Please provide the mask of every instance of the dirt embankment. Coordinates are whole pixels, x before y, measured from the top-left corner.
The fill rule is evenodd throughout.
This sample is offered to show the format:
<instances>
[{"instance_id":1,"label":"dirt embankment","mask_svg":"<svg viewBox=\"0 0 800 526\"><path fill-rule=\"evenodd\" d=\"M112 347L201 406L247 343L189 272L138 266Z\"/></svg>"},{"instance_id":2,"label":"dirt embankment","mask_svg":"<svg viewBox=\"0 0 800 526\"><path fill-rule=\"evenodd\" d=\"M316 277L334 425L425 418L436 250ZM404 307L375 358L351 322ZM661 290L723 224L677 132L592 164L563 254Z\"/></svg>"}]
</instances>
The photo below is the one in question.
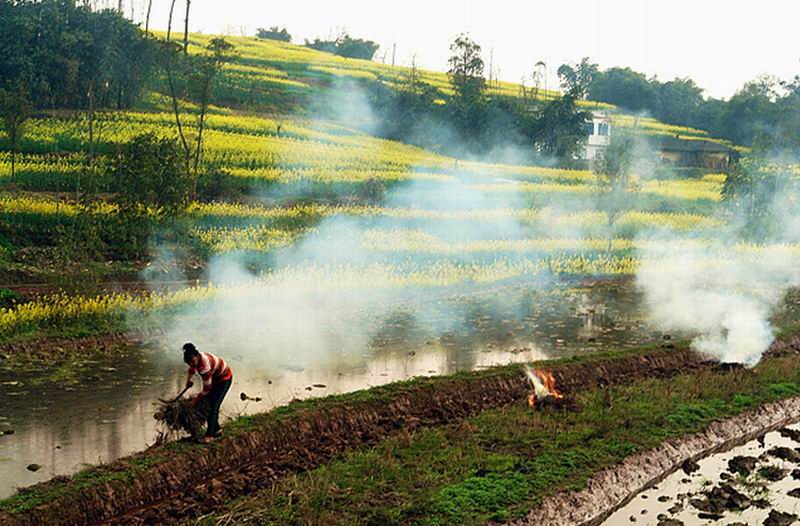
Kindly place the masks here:
<instances>
[{"instance_id":1,"label":"dirt embankment","mask_svg":"<svg viewBox=\"0 0 800 526\"><path fill-rule=\"evenodd\" d=\"M15 514L0 514L0 525L50 524L55 525L172 523L214 510L226 500L267 487L284 474L313 468L343 452L374 443L398 431L443 424L525 398L530 390L519 367L505 367L496 370L423 380L372 389L367 395L360 393L303 403L282 413L258 418L250 430L233 434L209 447L178 450L161 447L109 464L96 473L91 484L81 477L34 486L32 495L40 494L37 504ZM663 349L623 357L562 362L553 366L558 385L567 394L607 383L620 383L647 376L669 376L688 369L712 366L686 349Z\"/></svg>"}]
</instances>

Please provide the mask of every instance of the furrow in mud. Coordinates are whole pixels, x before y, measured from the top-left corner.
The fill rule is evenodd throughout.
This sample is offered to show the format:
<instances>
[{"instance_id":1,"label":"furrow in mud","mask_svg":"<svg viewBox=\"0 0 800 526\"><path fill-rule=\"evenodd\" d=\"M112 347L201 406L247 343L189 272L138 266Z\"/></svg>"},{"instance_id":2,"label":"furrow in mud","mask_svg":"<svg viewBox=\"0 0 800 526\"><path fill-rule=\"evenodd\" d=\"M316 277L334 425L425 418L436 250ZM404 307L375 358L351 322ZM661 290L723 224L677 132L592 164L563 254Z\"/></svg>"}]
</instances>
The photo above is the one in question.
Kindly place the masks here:
<instances>
[{"instance_id":1,"label":"furrow in mud","mask_svg":"<svg viewBox=\"0 0 800 526\"><path fill-rule=\"evenodd\" d=\"M217 509L224 501L268 487L283 474L311 469L346 451L372 444L399 431L444 424L525 398L530 390L520 369L507 367L498 370L423 380L411 384L378 388L379 396L346 399L338 403L312 405L268 422L254 430L228 437L206 448L175 452L162 447L109 464L105 482L81 486L79 480L53 481L41 485L52 497L21 513L0 515L0 524L4 525L164 524L197 516ZM566 395L602 384L616 384L647 376L667 376L694 368L712 366L687 349L662 349L622 357L558 363L552 368L560 388ZM156 456L163 457L154 465L137 471L135 476L125 476L131 467Z\"/></svg>"}]
</instances>

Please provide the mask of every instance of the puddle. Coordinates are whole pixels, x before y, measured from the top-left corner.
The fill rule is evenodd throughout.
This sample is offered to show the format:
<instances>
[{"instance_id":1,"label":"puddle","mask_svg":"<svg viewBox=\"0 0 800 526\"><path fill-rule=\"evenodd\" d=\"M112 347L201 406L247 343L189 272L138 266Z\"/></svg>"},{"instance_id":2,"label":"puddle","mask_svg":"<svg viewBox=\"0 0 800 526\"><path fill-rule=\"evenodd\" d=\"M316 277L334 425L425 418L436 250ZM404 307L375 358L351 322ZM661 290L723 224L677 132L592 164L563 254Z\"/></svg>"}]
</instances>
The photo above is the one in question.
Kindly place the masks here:
<instances>
[{"instance_id":1,"label":"puddle","mask_svg":"<svg viewBox=\"0 0 800 526\"><path fill-rule=\"evenodd\" d=\"M792 471L800 467L798 463L777 458L766 453L774 447L785 447L793 451L800 446L798 442L782 436L777 431L766 434L763 442L755 440L726 452L717 454L698 461L699 470L687 475L683 470L679 470L662 481L653 488L640 493L629 504L618 510L602 524L606 526L641 525L665 525L670 526L687 525L732 525L738 523L746 525L762 525L772 511L800 516L800 498L788 494L800 487L800 481L792 476ZM718 519L706 518L700 513L710 513L697 508L705 500L702 494L721 484L727 484L749 500L745 509L741 511L725 511ZM755 470L749 476L731 475L728 464L729 460L741 456L759 458ZM759 473L761 468L773 466L773 471L786 470L784 476L779 480L771 482ZM790 429L800 430L800 425L792 425ZM768 502L759 503L760 498ZM800 477L800 471L794 475ZM761 509L758 504L766 507ZM731 498L742 499L738 496Z\"/></svg>"}]
</instances>

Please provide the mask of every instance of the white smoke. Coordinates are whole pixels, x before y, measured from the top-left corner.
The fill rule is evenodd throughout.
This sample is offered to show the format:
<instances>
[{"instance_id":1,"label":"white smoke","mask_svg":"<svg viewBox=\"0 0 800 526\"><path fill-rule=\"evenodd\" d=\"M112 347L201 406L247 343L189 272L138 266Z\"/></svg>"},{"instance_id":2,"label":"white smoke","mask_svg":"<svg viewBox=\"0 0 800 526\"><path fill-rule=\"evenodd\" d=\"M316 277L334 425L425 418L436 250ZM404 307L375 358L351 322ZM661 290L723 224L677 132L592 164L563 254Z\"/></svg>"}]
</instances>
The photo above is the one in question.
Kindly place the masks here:
<instances>
[{"instance_id":1,"label":"white smoke","mask_svg":"<svg viewBox=\"0 0 800 526\"><path fill-rule=\"evenodd\" d=\"M641 262L635 282L642 292L653 323L664 331L674 331L692 338L692 348L725 362L755 365L774 340L775 332L771 319L781 307L788 290L800 284L800 253L790 244L798 242L793 195L780 193L765 205L764 215L771 218L772 226L770 235L759 240L763 245L741 242L745 221L740 217L729 218L728 226L720 229L713 238L694 243L675 243L677 235L662 231L657 239L664 242L660 250L654 242L638 252Z\"/></svg>"}]
</instances>

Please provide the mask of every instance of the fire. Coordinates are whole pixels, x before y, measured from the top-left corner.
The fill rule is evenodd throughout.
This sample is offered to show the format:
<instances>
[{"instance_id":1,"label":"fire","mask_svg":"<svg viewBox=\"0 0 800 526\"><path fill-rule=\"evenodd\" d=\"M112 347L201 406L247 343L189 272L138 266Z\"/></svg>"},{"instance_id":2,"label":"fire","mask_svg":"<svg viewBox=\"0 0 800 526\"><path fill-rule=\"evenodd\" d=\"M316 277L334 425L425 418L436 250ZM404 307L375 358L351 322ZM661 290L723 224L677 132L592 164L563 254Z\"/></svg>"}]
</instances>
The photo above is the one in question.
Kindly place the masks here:
<instances>
[{"instance_id":1,"label":"fire","mask_svg":"<svg viewBox=\"0 0 800 526\"><path fill-rule=\"evenodd\" d=\"M531 408L535 408L537 401L550 397L557 399L562 399L563 397L556 385L556 381L554 375L549 371L532 369L526 366L526 373L534 391L528 395L528 404Z\"/></svg>"}]
</instances>

